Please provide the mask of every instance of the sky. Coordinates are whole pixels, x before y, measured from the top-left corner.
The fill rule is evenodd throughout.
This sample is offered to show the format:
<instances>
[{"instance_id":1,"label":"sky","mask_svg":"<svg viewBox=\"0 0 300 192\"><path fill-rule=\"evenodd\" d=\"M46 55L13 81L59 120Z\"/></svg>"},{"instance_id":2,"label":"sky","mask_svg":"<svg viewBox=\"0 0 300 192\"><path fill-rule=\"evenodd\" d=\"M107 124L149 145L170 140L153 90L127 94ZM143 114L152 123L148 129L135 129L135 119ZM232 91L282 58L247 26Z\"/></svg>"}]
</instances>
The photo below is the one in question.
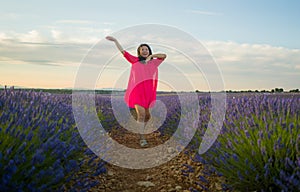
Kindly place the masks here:
<instances>
[{"instance_id":1,"label":"sky","mask_svg":"<svg viewBox=\"0 0 300 192\"><path fill-rule=\"evenodd\" d=\"M277 87L286 90L300 88L300 11L300 0L244 0L163 0L141 1L133 0L129 1L113 0L108 1L96 0L81 0L77 1L65 0L40 1L36 0L18 1L0 1L0 86L9 86L33 88L73 88L82 66L90 64L90 71L98 71L100 66L106 66L94 84L96 88L116 88L125 89L131 65L118 52L113 43L103 39L108 35L115 35L130 53L136 54L135 50L139 43L149 42L154 52L163 52L167 54L167 59L159 67L159 90L211 90L216 82L222 85L224 90L270 90ZM205 71L205 67L209 65L203 61L208 57L215 63L210 64L216 67L214 73ZM90 63L91 52L95 52L102 44L106 48ZM161 27L167 31L152 30L149 24ZM144 26L145 35L138 34L139 26ZM194 42L184 39L185 35L194 38ZM204 56L200 60L194 61L200 55ZM203 46L198 48L199 43Z\"/></svg>"}]
</instances>

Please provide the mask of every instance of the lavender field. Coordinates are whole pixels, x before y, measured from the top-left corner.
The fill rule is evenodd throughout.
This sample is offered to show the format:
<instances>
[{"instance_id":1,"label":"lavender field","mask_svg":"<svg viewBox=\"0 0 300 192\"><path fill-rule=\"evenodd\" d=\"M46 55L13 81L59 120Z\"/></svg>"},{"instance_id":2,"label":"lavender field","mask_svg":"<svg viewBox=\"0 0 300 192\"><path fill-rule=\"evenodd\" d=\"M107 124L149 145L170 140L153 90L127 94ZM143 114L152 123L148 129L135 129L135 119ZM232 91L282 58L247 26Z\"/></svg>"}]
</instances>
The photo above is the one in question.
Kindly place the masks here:
<instances>
[{"instance_id":1,"label":"lavender field","mask_svg":"<svg viewBox=\"0 0 300 192\"><path fill-rule=\"evenodd\" d=\"M68 190L73 191L85 191L100 183L92 177L106 172L105 163L88 148L80 136L72 112L72 94L60 94L20 90L0 90L0 190L5 191L43 191L47 190L56 191ZM214 172L226 178L223 184L224 191L300 191L300 95L289 93L274 94L268 93L229 93L227 97L227 106L225 120L220 134L216 142L205 154L193 156L192 160L205 164L207 177ZM172 135L177 128L181 113L180 103L176 94L158 95L158 99L167 106L167 116L159 130L164 135ZM199 93L200 118L197 131L189 146L190 150L197 151L210 120L211 106L210 93ZM121 128L114 117L110 102L110 95L97 94L95 99L97 112L99 119L106 130ZM205 176L200 176L199 184L207 182Z\"/></svg>"}]
</instances>

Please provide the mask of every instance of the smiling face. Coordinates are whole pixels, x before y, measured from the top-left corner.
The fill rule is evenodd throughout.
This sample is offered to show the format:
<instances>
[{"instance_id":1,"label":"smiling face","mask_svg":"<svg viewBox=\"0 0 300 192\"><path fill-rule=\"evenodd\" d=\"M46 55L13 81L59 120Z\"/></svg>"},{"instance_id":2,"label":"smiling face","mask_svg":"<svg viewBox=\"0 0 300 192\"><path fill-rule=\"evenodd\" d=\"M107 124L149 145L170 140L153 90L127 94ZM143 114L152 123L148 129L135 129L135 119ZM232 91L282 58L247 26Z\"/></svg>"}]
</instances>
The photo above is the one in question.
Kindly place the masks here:
<instances>
[{"instance_id":1,"label":"smiling face","mask_svg":"<svg viewBox=\"0 0 300 192\"><path fill-rule=\"evenodd\" d=\"M149 55L152 55L152 52L150 46L146 44L142 44L138 47L137 52L139 57L147 58Z\"/></svg>"},{"instance_id":2,"label":"smiling face","mask_svg":"<svg viewBox=\"0 0 300 192\"><path fill-rule=\"evenodd\" d=\"M147 46L141 46L139 49L139 55L146 58L147 57L149 56L149 50Z\"/></svg>"}]
</instances>

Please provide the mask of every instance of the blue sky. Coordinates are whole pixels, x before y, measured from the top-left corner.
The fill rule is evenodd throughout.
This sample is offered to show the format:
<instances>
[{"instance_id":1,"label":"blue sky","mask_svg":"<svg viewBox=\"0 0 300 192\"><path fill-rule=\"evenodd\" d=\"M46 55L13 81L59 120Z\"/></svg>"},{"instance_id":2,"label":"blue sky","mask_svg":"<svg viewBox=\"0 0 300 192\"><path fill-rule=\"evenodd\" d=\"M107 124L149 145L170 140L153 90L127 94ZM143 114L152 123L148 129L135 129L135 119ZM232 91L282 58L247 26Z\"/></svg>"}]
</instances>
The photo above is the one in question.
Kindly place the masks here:
<instances>
[{"instance_id":1,"label":"blue sky","mask_svg":"<svg viewBox=\"0 0 300 192\"><path fill-rule=\"evenodd\" d=\"M30 0L22 2L14 0L0 3L0 85L41 88L68 88L73 87L78 67L92 46L108 35L131 26L152 23L163 25L173 26L189 34L199 40L212 55L219 66L224 80L224 86L225 90L271 89L277 87L282 87L286 90L299 88L300 76L300 11L300 2L296 0L285 1L281 0L250 1L226 0L191 0L183 1L179 0L125 1L117 0L103 1L90 0L80 1L60 0L44 1ZM129 65L121 58L111 65L122 65L119 70L112 71L108 70L96 87L100 88L117 87L111 74L127 73ZM187 71L185 75L193 81L205 81L202 74L191 74ZM194 89L207 90L209 86L205 82L194 85ZM174 54L169 54L168 50L163 50L168 54L168 64L176 63ZM167 69L162 67L160 75L170 75ZM178 85L182 82L176 78L170 84ZM160 90L169 89L161 83ZM139 41L138 36L135 41ZM175 47L180 50L180 46Z\"/></svg>"}]
</instances>

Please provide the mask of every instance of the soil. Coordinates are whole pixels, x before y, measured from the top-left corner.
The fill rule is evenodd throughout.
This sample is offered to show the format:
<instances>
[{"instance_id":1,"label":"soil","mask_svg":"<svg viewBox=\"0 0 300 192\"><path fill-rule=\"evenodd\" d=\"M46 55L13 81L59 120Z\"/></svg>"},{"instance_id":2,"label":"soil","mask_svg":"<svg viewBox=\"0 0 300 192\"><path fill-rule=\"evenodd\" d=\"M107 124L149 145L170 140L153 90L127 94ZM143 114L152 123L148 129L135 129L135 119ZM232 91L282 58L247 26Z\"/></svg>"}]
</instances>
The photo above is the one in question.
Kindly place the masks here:
<instances>
[{"instance_id":1,"label":"soil","mask_svg":"<svg viewBox=\"0 0 300 192\"><path fill-rule=\"evenodd\" d=\"M107 163L106 165L107 173L99 175L95 179L99 180L100 184L89 191L112 192L170 192L207 191L222 191L221 185L224 181L224 178L214 175L208 176L204 172L204 167L201 163L192 161L192 158L195 153L185 149L172 159L165 163L156 167L145 169L131 169L120 167ZM141 148L139 144L140 136L129 132L111 131L110 136L121 144L125 145L132 148ZM161 144L168 140L168 137L160 135L158 131L145 135L148 142L148 147L153 147ZM189 167L192 167L194 171L189 172ZM205 179L204 181L199 179L200 176Z\"/></svg>"}]
</instances>

